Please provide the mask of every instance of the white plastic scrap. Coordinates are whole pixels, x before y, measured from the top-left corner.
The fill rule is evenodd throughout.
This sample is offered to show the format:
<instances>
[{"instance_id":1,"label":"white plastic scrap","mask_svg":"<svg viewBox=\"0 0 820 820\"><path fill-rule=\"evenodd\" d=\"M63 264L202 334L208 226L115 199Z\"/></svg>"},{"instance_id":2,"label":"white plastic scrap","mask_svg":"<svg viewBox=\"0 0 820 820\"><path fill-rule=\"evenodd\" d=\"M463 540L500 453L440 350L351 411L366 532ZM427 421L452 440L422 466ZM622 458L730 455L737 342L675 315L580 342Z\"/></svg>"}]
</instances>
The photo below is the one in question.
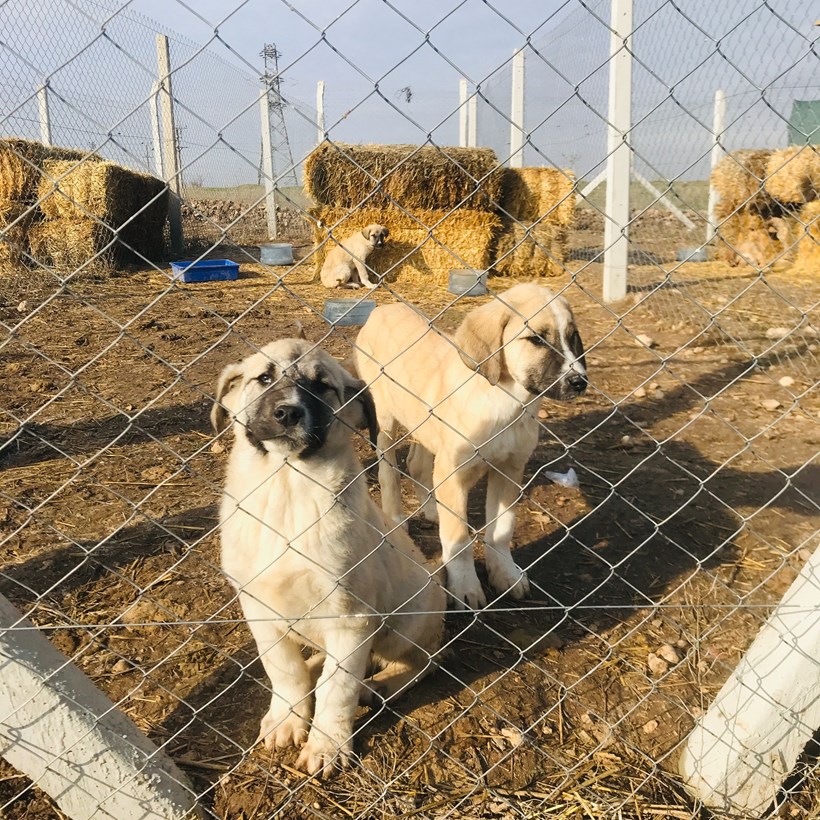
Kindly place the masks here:
<instances>
[{"instance_id":1,"label":"white plastic scrap","mask_svg":"<svg viewBox=\"0 0 820 820\"><path fill-rule=\"evenodd\" d=\"M565 473L546 471L542 471L541 474L548 479L561 486L567 488L578 488L579 486L578 478L574 468L569 468L569 470Z\"/></svg>"}]
</instances>

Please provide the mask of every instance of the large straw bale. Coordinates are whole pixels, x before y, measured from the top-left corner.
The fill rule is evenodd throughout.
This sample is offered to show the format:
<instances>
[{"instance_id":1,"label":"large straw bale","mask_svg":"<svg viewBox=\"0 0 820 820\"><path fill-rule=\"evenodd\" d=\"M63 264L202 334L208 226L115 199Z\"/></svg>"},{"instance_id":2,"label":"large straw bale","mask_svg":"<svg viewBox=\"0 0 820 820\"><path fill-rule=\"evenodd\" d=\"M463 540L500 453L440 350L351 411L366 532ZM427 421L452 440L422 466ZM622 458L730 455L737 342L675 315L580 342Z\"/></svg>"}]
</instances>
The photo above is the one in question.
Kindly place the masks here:
<instances>
[{"instance_id":1,"label":"large straw bale","mask_svg":"<svg viewBox=\"0 0 820 820\"><path fill-rule=\"evenodd\" d=\"M801 205L820 198L820 145L801 145L774 152L769 159L767 166L765 186L767 192L775 199L781 202Z\"/></svg>"},{"instance_id":2,"label":"large straw bale","mask_svg":"<svg viewBox=\"0 0 820 820\"><path fill-rule=\"evenodd\" d=\"M356 145L325 142L312 152L305 162L305 189L316 205L352 209L361 206L371 208L398 206L412 212L420 211L447 210L461 206L473 210L494 211L501 199L503 172L493 151L487 148L464 148L406 145Z\"/></svg>"},{"instance_id":3,"label":"large straw bale","mask_svg":"<svg viewBox=\"0 0 820 820\"><path fill-rule=\"evenodd\" d=\"M743 149L734 152L727 156L713 169L710 180L711 184L719 194L719 201L722 212L726 216L735 211L745 207L769 207L770 198L763 186L771 153L770 149Z\"/></svg>"},{"instance_id":4,"label":"large straw bale","mask_svg":"<svg viewBox=\"0 0 820 820\"><path fill-rule=\"evenodd\" d=\"M488 212L463 209L453 211L437 210L416 212L413 219L398 208L360 208L350 213L346 209L314 208L311 213L321 224L314 227L314 236L317 246L314 258L319 270L330 247L373 223L385 225L391 232L385 246L368 257L367 265L380 274L387 274L388 280L402 279L446 284L450 269L470 268L485 271L489 265L492 244L501 227L501 221L497 215ZM332 228L332 238L327 237Z\"/></svg>"},{"instance_id":5,"label":"large straw bale","mask_svg":"<svg viewBox=\"0 0 820 820\"><path fill-rule=\"evenodd\" d=\"M32 254L39 263L52 266L64 272L71 272L83 266L88 269L96 270L114 267L121 259L121 250L111 230L93 219L66 218L45 220L34 225L29 233Z\"/></svg>"},{"instance_id":6,"label":"large straw bale","mask_svg":"<svg viewBox=\"0 0 820 820\"><path fill-rule=\"evenodd\" d=\"M568 232L566 227L545 222L530 224L519 223L512 220L504 220L504 229L498 237L493 254L493 268L499 275L514 276L558 276L565 272L564 263L567 251Z\"/></svg>"},{"instance_id":7,"label":"large straw bale","mask_svg":"<svg viewBox=\"0 0 820 820\"><path fill-rule=\"evenodd\" d=\"M794 267L817 273L820 269L820 200L816 200L805 205L800 209L798 217L799 227L797 242L797 250L794 262Z\"/></svg>"},{"instance_id":8,"label":"large straw bale","mask_svg":"<svg viewBox=\"0 0 820 820\"><path fill-rule=\"evenodd\" d=\"M767 217L753 209L745 208L724 218L718 229L717 235L719 242L716 252L716 259L727 262L731 265L748 264L758 268L764 268L784 259L789 250L788 229L782 217Z\"/></svg>"},{"instance_id":9,"label":"large straw bale","mask_svg":"<svg viewBox=\"0 0 820 820\"><path fill-rule=\"evenodd\" d=\"M42 218L42 213L37 206L37 191L40 183L43 163L47 157L78 162L89 156L93 160L99 159L96 155L88 155L85 151L55 147L48 147L38 142L16 138L0 139L0 263L16 265L26 262L30 252L28 237L29 229Z\"/></svg>"},{"instance_id":10,"label":"large straw bale","mask_svg":"<svg viewBox=\"0 0 820 820\"><path fill-rule=\"evenodd\" d=\"M567 226L573 222L576 201L574 173L570 170L547 167L528 167L524 168L505 168L503 176L503 191L500 205L503 215L522 222L533 223L540 221L558 225Z\"/></svg>"},{"instance_id":11,"label":"large straw bale","mask_svg":"<svg viewBox=\"0 0 820 820\"><path fill-rule=\"evenodd\" d=\"M86 219L95 217L119 232L122 242L137 254L158 262L163 254L163 229L167 213L167 191L165 183L152 176L135 172L111 162L87 162L80 165L65 161L45 160L43 177L38 190L43 213L50 219Z\"/></svg>"}]
</instances>

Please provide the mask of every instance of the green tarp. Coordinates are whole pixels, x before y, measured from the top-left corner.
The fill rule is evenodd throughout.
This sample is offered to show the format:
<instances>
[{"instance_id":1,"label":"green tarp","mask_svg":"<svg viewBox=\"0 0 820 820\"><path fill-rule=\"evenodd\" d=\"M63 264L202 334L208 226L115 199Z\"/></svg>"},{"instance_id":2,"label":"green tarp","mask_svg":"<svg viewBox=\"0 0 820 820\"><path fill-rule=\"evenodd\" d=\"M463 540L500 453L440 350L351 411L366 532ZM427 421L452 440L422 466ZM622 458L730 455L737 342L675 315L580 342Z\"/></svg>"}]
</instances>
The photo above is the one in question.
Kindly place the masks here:
<instances>
[{"instance_id":1,"label":"green tarp","mask_svg":"<svg viewBox=\"0 0 820 820\"><path fill-rule=\"evenodd\" d=\"M789 145L820 144L820 100L804 101L794 100L788 127Z\"/></svg>"}]
</instances>

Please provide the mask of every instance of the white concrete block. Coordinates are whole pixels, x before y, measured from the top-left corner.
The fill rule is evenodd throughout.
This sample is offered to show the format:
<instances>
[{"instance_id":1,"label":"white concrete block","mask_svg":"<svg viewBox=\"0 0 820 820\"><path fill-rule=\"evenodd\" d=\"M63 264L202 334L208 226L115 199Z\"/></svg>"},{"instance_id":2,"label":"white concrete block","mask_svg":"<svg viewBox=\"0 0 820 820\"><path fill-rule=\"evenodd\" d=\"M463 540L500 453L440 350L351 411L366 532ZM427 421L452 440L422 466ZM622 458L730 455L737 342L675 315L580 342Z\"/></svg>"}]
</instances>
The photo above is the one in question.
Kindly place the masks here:
<instances>
[{"instance_id":1,"label":"white concrete block","mask_svg":"<svg viewBox=\"0 0 820 820\"><path fill-rule=\"evenodd\" d=\"M39 631L0 594L0 754L53 798L61 810L74 820L90 818L120 820L174 820L185 817L198 817L195 793L184 774L75 666L52 646Z\"/></svg>"},{"instance_id":2,"label":"white concrete block","mask_svg":"<svg viewBox=\"0 0 820 820\"><path fill-rule=\"evenodd\" d=\"M772 803L780 786L793 767L799 755L820 725L820 549L816 549L763 627L734 672L721 689L712 705L689 735L678 767L691 794L713 809L759 815Z\"/></svg>"}]
</instances>

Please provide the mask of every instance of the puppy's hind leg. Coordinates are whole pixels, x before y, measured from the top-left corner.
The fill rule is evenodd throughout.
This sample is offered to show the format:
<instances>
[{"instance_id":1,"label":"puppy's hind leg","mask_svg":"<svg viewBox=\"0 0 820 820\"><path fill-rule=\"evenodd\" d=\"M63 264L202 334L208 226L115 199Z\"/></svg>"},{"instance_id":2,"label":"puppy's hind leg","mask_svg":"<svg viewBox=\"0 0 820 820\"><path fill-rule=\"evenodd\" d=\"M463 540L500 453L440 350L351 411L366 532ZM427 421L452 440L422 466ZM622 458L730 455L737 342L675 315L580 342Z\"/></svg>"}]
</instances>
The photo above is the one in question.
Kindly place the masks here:
<instances>
[{"instance_id":1,"label":"puppy's hind leg","mask_svg":"<svg viewBox=\"0 0 820 820\"><path fill-rule=\"evenodd\" d=\"M378 281L374 282L370 280L366 265L361 260L353 258L354 264L358 273L359 278L362 284L367 287L372 289L378 286Z\"/></svg>"},{"instance_id":2,"label":"puppy's hind leg","mask_svg":"<svg viewBox=\"0 0 820 820\"><path fill-rule=\"evenodd\" d=\"M364 681L360 702L364 705L376 705L381 701L386 701L399 696L437 668L436 664L429 654L418 648L414 648L401 659L387 662L381 670Z\"/></svg>"},{"instance_id":3,"label":"puppy's hind leg","mask_svg":"<svg viewBox=\"0 0 820 820\"><path fill-rule=\"evenodd\" d=\"M403 510L401 495L400 476L396 459L395 444L398 431L398 424L392 419L379 419L380 429L377 440L377 450L379 457L378 473L381 492L382 509L390 522L406 530L408 526Z\"/></svg>"},{"instance_id":4,"label":"puppy's hind leg","mask_svg":"<svg viewBox=\"0 0 820 820\"><path fill-rule=\"evenodd\" d=\"M430 522L438 522L438 514L435 495L432 489L433 483L433 454L415 441L410 447L407 458L408 470L414 483L414 487L421 511L425 519Z\"/></svg>"}]
</instances>

